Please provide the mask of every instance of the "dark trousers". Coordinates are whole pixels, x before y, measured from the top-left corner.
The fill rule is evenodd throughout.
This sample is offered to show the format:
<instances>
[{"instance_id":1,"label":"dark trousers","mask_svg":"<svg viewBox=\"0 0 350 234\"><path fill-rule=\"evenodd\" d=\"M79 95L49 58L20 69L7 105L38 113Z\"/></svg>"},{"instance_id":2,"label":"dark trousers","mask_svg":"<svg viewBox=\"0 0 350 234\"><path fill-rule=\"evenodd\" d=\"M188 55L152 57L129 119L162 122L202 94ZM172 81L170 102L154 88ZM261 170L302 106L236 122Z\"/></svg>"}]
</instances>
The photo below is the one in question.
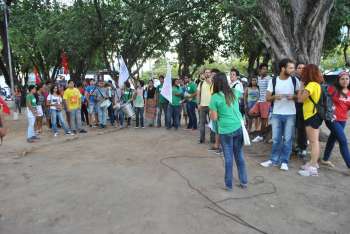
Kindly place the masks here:
<instances>
[{"instance_id":1,"label":"dark trousers","mask_svg":"<svg viewBox=\"0 0 350 234\"><path fill-rule=\"evenodd\" d=\"M209 108L207 106L205 107L202 106L199 112L199 119L200 137L200 142L203 143L205 142L205 126L207 122L207 119L209 115ZM214 132L210 130L210 143L215 143L215 134Z\"/></svg>"},{"instance_id":2,"label":"dark trousers","mask_svg":"<svg viewBox=\"0 0 350 234\"><path fill-rule=\"evenodd\" d=\"M197 123L196 108L197 104L194 102L189 101L189 102L185 103L187 104L187 111L189 119L188 125L187 128L190 129L197 129Z\"/></svg>"},{"instance_id":3,"label":"dark trousers","mask_svg":"<svg viewBox=\"0 0 350 234\"><path fill-rule=\"evenodd\" d=\"M139 124L141 124L141 127L144 127L144 107L135 107L136 117L136 127L139 127Z\"/></svg>"},{"instance_id":4,"label":"dark trousers","mask_svg":"<svg viewBox=\"0 0 350 234\"><path fill-rule=\"evenodd\" d=\"M175 129L178 129L179 126L180 106L173 106L169 104L167 108L167 116L168 120L166 121L167 123L167 128L170 129L173 125Z\"/></svg>"},{"instance_id":5,"label":"dark trousers","mask_svg":"<svg viewBox=\"0 0 350 234\"><path fill-rule=\"evenodd\" d=\"M115 112L113 108L113 105L110 105L108 108L108 114L111 125L114 126L115 121L116 119Z\"/></svg>"},{"instance_id":6,"label":"dark trousers","mask_svg":"<svg viewBox=\"0 0 350 234\"><path fill-rule=\"evenodd\" d=\"M296 124L297 130L296 128L297 142L297 147L301 150L306 150L307 148L307 141L306 130L304 121L303 110L303 103L297 103L296 106Z\"/></svg>"},{"instance_id":7,"label":"dark trousers","mask_svg":"<svg viewBox=\"0 0 350 234\"><path fill-rule=\"evenodd\" d=\"M88 112L86 104L82 104L81 109L81 117L82 121L86 123L88 126L89 124L89 119Z\"/></svg>"},{"instance_id":8,"label":"dark trousers","mask_svg":"<svg viewBox=\"0 0 350 234\"><path fill-rule=\"evenodd\" d=\"M161 127L161 118L163 112L164 114L164 125L167 126L168 126L167 123L168 118L167 117L167 111L168 103L160 103L158 106L157 122L157 126L160 127Z\"/></svg>"}]
</instances>

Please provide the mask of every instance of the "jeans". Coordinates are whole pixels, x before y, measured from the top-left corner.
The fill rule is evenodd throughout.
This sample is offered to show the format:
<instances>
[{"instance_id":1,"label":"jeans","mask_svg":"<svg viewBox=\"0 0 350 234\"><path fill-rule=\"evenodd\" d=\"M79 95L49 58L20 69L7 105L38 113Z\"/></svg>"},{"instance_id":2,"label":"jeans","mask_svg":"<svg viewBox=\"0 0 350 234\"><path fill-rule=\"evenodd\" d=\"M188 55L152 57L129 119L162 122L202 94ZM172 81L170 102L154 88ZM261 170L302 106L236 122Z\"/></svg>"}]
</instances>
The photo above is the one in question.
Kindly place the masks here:
<instances>
[{"instance_id":1,"label":"jeans","mask_svg":"<svg viewBox=\"0 0 350 234\"><path fill-rule=\"evenodd\" d=\"M272 114L271 123L272 121L272 141L273 139L272 151L270 160L271 160L273 164L278 165L281 163L286 163L288 164L292 150L293 138L294 136L296 115L286 115Z\"/></svg>"},{"instance_id":2,"label":"jeans","mask_svg":"<svg viewBox=\"0 0 350 234\"><path fill-rule=\"evenodd\" d=\"M16 107L19 113L21 114L21 97L16 97L15 101Z\"/></svg>"},{"instance_id":3,"label":"jeans","mask_svg":"<svg viewBox=\"0 0 350 234\"><path fill-rule=\"evenodd\" d=\"M165 126L168 126L167 121L168 117L167 119L167 113L168 103L160 103L158 107L157 124L158 127L161 127L161 117L163 112L164 114L164 122Z\"/></svg>"},{"instance_id":4,"label":"jeans","mask_svg":"<svg viewBox=\"0 0 350 234\"><path fill-rule=\"evenodd\" d=\"M243 152L243 134L241 128L229 134L220 134L220 141L222 148L225 160L225 183L226 187L232 189L233 177L233 156L237 167L239 180L241 185L247 185L248 183L246 167Z\"/></svg>"},{"instance_id":5,"label":"jeans","mask_svg":"<svg viewBox=\"0 0 350 234\"><path fill-rule=\"evenodd\" d=\"M200 142L202 142L202 144L205 140L205 126L207 122L207 118L209 114L209 108L207 107L201 107L201 108L199 112L199 119L200 137ZM215 133L210 130L210 141L211 143L215 143Z\"/></svg>"},{"instance_id":6,"label":"jeans","mask_svg":"<svg viewBox=\"0 0 350 234\"><path fill-rule=\"evenodd\" d=\"M347 139L344 129L346 125L346 121L334 121L332 122L326 121L327 126L331 132L328 138L323 158L323 160L328 161L330 157L336 141L338 141L340 149L341 154L348 168L350 168L350 157Z\"/></svg>"},{"instance_id":7,"label":"jeans","mask_svg":"<svg viewBox=\"0 0 350 234\"><path fill-rule=\"evenodd\" d=\"M136 127L139 127L139 124L141 124L141 127L144 127L144 107L135 107L136 117Z\"/></svg>"},{"instance_id":8,"label":"jeans","mask_svg":"<svg viewBox=\"0 0 350 234\"><path fill-rule=\"evenodd\" d=\"M99 124L105 126L107 121L107 108L105 107L100 107L100 105L97 105L97 110L98 114Z\"/></svg>"},{"instance_id":9,"label":"jeans","mask_svg":"<svg viewBox=\"0 0 350 234\"><path fill-rule=\"evenodd\" d=\"M79 109L75 109L73 110L69 110L70 122L71 128L73 131L82 130L81 119L81 110Z\"/></svg>"},{"instance_id":10,"label":"jeans","mask_svg":"<svg viewBox=\"0 0 350 234\"><path fill-rule=\"evenodd\" d=\"M27 137L27 139L33 138L32 137L36 136L34 127L35 123L35 118L36 120L35 116L29 116L27 117L28 121Z\"/></svg>"},{"instance_id":11,"label":"jeans","mask_svg":"<svg viewBox=\"0 0 350 234\"><path fill-rule=\"evenodd\" d=\"M53 133L57 133L58 132L57 125L57 119L58 119L60 126L64 129L65 133L68 133L69 131L63 117L62 111L55 110L51 109L50 111L51 115L51 121Z\"/></svg>"},{"instance_id":12,"label":"jeans","mask_svg":"<svg viewBox=\"0 0 350 234\"><path fill-rule=\"evenodd\" d=\"M197 129L197 124L196 107L196 103L191 101L188 101L187 104L187 111L189 118L189 120L187 128L190 129Z\"/></svg>"},{"instance_id":13,"label":"jeans","mask_svg":"<svg viewBox=\"0 0 350 234\"><path fill-rule=\"evenodd\" d=\"M167 127L168 129L172 128L173 125L175 129L178 129L179 126L180 106L173 106L169 104L167 108L167 119L166 124L167 122Z\"/></svg>"},{"instance_id":14,"label":"jeans","mask_svg":"<svg viewBox=\"0 0 350 234\"><path fill-rule=\"evenodd\" d=\"M307 148L307 141L306 130L304 121L303 110L303 103L297 103L296 106L296 125L297 131L296 129L297 135L297 145L300 150L306 150Z\"/></svg>"},{"instance_id":15,"label":"jeans","mask_svg":"<svg viewBox=\"0 0 350 234\"><path fill-rule=\"evenodd\" d=\"M118 119L119 121L120 126L123 126L125 117L124 112L120 109L119 109L115 111L115 119Z\"/></svg>"},{"instance_id":16,"label":"jeans","mask_svg":"<svg viewBox=\"0 0 350 234\"><path fill-rule=\"evenodd\" d=\"M115 110L113 109L113 105L110 105L108 108L108 114L111 125L114 126L114 124L116 120Z\"/></svg>"}]
</instances>

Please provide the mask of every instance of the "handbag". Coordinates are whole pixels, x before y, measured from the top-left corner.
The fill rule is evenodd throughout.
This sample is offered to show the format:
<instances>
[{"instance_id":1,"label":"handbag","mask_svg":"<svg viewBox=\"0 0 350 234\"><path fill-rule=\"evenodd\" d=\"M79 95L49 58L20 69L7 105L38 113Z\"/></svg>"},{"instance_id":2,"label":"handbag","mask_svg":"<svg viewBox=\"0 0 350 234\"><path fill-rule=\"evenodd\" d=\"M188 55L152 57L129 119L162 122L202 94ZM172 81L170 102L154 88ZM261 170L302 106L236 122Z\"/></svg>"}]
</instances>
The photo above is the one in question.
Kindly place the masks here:
<instances>
[{"instance_id":1,"label":"handbag","mask_svg":"<svg viewBox=\"0 0 350 234\"><path fill-rule=\"evenodd\" d=\"M105 97L104 96L99 88L97 88L97 89L103 98L105 98L105 99L102 103L101 101L100 107L103 108L107 108L111 105L111 101Z\"/></svg>"},{"instance_id":2,"label":"handbag","mask_svg":"<svg viewBox=\"0 0 350 234\"><path fill-rule=\"evenodd\" d=\"M245 126L244 120L242 118L241 123L243 135L244 145L247 146L251 145L249 134Z\"/></svg>"}]
</instances>

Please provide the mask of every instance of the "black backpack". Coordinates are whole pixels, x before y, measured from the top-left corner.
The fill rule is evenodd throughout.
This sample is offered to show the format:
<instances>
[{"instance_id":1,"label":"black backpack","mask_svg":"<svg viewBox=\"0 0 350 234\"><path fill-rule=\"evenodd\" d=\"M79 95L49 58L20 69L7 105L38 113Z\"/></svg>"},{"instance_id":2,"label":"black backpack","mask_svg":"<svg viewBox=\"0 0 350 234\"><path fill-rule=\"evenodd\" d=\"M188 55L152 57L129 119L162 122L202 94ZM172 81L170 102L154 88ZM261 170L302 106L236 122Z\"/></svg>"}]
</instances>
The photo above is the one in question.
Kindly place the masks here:
<instances>
[{"instance_id":1,"label":"black backpack","mask_svg":"<svg viewBox=\"0 0 350 234\"><path fill-rule=\"evenodd\" d=\"M327 121L331 121L331 123L334 119L334 107L332 99L332 95L328 92L328 85L326 84L321 84L321 93L319 101L317 103L313 100L311 96L309 96L309 98L314 105L314 109L313 112L317 111L317 113L322 120Z\"/></svg>"}]
</instances>

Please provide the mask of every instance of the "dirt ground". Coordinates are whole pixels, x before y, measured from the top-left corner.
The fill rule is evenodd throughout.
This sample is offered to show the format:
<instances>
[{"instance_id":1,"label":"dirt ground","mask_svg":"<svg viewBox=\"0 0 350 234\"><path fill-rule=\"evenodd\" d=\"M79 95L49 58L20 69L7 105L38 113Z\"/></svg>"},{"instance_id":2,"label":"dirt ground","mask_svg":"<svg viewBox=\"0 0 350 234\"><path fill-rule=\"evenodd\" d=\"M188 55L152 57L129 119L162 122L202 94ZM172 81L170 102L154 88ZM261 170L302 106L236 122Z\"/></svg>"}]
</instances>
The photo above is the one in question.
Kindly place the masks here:
<instances>
[{"instance_id":1,"label":"dirt ground","mask_svg":"<svg viewBox=\"0 0 350 234\"><path fill-rule=\"evenodd\" d=\"M261 168L258 163L268 158L271 144L260 143L244 148L250 182L247 190L236 188L231 192L224 191L223 181L223 158L207 151L208 145L197 145L198 132L179 130L178 131L152 128L122 130L111 128L104 130L90 129L88 134L71 137L61 135L55 138L46 130L40 142L33 144L25 143L25 118L18 121L6 121L11 130L0 150L0 234L88 234L137 233L151 234L186 233L217 234L234 233L253 234L257 233L282 234L325 233L350 234L350 185L349 174L336 146L332 159L336 165L336 169L320 168L320 177L302 178L296 174L302 162L293 157L288 172L283 172L276 168Z\"/></svg>"}]
</instances>

